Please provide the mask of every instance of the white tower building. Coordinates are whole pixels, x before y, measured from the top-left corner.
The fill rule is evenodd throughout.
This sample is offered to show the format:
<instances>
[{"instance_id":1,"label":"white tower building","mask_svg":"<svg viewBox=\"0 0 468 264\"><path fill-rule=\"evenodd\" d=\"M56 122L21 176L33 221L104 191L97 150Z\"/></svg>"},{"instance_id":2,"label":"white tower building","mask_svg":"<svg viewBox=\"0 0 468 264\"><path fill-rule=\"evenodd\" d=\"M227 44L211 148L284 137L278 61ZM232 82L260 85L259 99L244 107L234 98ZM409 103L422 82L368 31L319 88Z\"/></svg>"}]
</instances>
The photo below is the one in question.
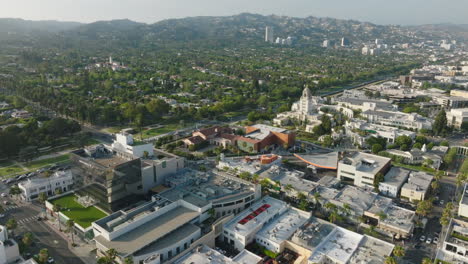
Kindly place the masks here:
<instances>
[{"instance_id":1,"label":"white tower building","mask_svg":"<svg viewBox=\"0 0 468 264\"><path fill-rule=\"evenodd\" d=\"M268 27L268 25L265 29L265 41L268 42L273 43L274 41L274 36L273 27Z\"/></svg>"}]
</instances>

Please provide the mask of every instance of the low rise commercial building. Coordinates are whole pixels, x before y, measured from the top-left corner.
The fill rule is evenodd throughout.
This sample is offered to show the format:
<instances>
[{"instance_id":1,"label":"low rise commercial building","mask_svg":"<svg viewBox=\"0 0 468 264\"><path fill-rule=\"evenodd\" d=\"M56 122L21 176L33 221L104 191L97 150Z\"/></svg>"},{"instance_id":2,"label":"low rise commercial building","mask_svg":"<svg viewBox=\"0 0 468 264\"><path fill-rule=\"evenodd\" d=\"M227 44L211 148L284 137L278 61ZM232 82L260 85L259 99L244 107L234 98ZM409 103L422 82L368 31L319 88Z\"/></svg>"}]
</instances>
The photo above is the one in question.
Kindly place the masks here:
<instances>
[{"instance_id":1,"label":"low rise commercial building","mask_svg":"<svg viewBox=\"0 0 468 264\"><path fill-rule=\"evenodd\" d=\"M408 182L403 185L401 189L401 197L407 199L412 202L420 201L425 200L428 192L430 188L431 183L434 177L433 175L423 172L411 172L409 176Z\"/></svg>"},{"instance_id":2,"label":"low rise commercial building","mask_svg":"<svg viewBox=\"0 0 468 264\"><path fill-rule=\"evenodd\" d=\"M3 264L24 263L24 259L20 256L19 247L18 243L13 239L9 238L9 236L8 231L6 227L0 225L0 264Z\"/></svg>"},{"instance_id":3,"label":"low rise commercial building","mask_svg":"<svg viewBox=\"0 0 468 264\"><path fill-rule=\"evenodd\" d=\"M189 170L167 179L165 186L171 186L172 188L161 192L160 196L171 201L175 201L182 199L197 206L202 207L208 206L214 210L214 217L219 218L232 214L237 214L249 207L254 203L261 198L261 186L221 172L211 173L196 172Z\"/></svg>"},{"instance_id":4,"label":"low rise commercial building","mask_svg":"<svg viewBox=\"0 0 468 264\"><path fill-rule=\"evenodd\" d=\"M452 218L447 228L443 242L437 251L436 258L437 259L444 261L444 263L468 263L468 222L463 221L458 219Z\"/></svg>"},{"instance_id":5,"label":"low rise commercial building","mask_svg":"<svg viewBox=\"0 0 468 264\"><path fill-rule=\"evenodd\" d=\"M116 139L113 143L112 146L113 151L124 153L140 158L145 157L150 157L154 156L153 145L152 143L138 142L133 139L133 135L129 133L131 129L125 129L115 135Z\"/></svg>"},{"instance_id":6,"label":"low rise commercial building","mask_svg":"<svg viewBox=\"0 0 468 264\"><path fill-rule=\"evenodd\" d=\"M326 221L316 218L311 218L309 222L302 226L294 235L291 239L292 244L291 248L295 248L294 245L297 245L307 250L302 254L306 254L307 258L306 263L310 264L317 263L335 263L339 264L358 263L383 263L385 257L391 255L394 247L394 245L366 235L362 235L340 227Z\"/></svg>"},{"instance_id":7,"label":"low rise commercial building","mask_svg":"<svg viewBox=\"0 0 468 264\"><path fill-rule=\"evenodd\" d=\"M188 249L200 238L204 235L201 228L197 224L208 218L208 214L209 206L202 208L197 207L183 200L172 202L158 196L154 196L152 201L127 211L119 211L97 221L92 223L98 256L103 256L108 249L115 249L119 263L123 263L123 260L128 257L132 257L134 262L139 263L150 259L154 260L158 259L162 263L172 259L176 256Z\"/></svg>"},{"instance_id":8,"label":"low rise commercial building","mask_svg":"<svg viewBox=\"0 0 468 264\"><path fill-rule=\"evenodd\" d=\"M465 184L463 193L459 203L458 211L458 215L461 217L463 217L468 218L468 188L467 190L468 184Z\"/></svg>"},{"instance_id":9,"label":"low rise commercial building","mask_svg":"<svg viewBox=\"0 0 468 264\"><path fill-rule=\"evenodd\" d=\"M432 129L432 120L415 113L406 113L393 111L369 110L365 110L361 115L366 118L367 121L371 123L376 124L388 126L401 127L409 129Z\"/></svg>"},{"instance_id":10,"label":"low rise commercial building","mask_svg":"<svg viewBox=\"0 0 468 264\"><path fill-rule=\"evenodd\" d=\"M399 167L392 167L389 171L385 176L384 178L384 182L380 182L379 185L379 191L384 195L394 198L398 197L401 188L408 178L409 177L410 171Z\"/></svg>"},{"instance_id":11,"label":"low rise commercial building","mask_svg":"<svg viewBox=\"0 0 468 264\"><path fill-rule=\"evenodd\" d=\"M447 123L448 125L458 129L462 128L462 125L468 126L468 108L461 108L459 109L451 109L450 112L447 112Z\"/></svg>"},{"instance_id":12,"label":"low rise commercial building","mask_svg":"<svg viewBox=\"0 0 468 264\"><path fill-rule=\"evenodd\" d=\"M353 153L345 154L344 158L338 163L338 171L337 176L339 180L346 181L351 181L354 185L362 187L366 186L369 187L373 187L374 181L375 176L379 173L385 174L390 168L391 163L391 159L371 154L360 152L355 152Z\"/></svg>"},{"instance_id":13,"label":"low rise commercial building","mask_svg":"<svg viewBox=\"0 0 468 264\"><path fill-rule=\"evenodd\" d=\"M48 197L53 196L58 192L61 193L69 191L73 188L73 176L70 170L65 171L59 171L55 173L49 177L39 178L31 178L26 180L19 183L18 186L21 191L21 198L26 201L30 201L34 199L38 198L40 193L45 193Z\"/></svg>"},{"instance_id":14,"label":"low rise commercial building","mask_svg":"<svg viewBox=\"0 0 468 264\"><path fill-rule=\"evenodd\" d=\"M272 166L282 163L282 157L278 155L272 154L267 155L253 156L248 156L241 158L237 157L227 158L222 155L217 165L217 169L228 171L226 170L234 171L238 173L245 172L252 174L259 174L268 169Z\"/></svg>"},{"instance_id":15,"label":"low rise commercial building","mask_svg":"<svg viewBox=\"0 0 468 264\"><path fill-rule=\"evenodd\" d=\"M350 137L353 143L358 145L362 147L372 147L367 145L366 140L372 137L380 137L386 139L387 142L391 144L395 143L396 138L403 136L407 136L413 139L416 137L416 133L412 131L405 130L394 127L387 126L374 124L369 123L364 120L356 119L352 119L347 121L345 125L346 132L346 136Z\"/></svg>"},{"instance_id":16,"label":"low rise commercial building","mask_svg":"<svg viewBox=\"0 0 468 264\"><path fill-rule=\"evenodd\" d=\"M195 249L183 256L173 262L175 264L238 264L255 264L262 263L262 258L245 249L235 256L231 258L226 256L215 250L205 245L198 245Z\"/></svg>"},{"instance_id":17,"label":"low rise commercial building","mask_svg":"<svg viewBox=\"0 0 468 264\"><path fill-rule=\"evenodd\" d=\"M310 213L299 210L282 201L266 196L246 210L241 213L225 224L223 234L223 239L226 244L230 244L236 249L240 251L247 245L254 241L270 250L274 252L281 252L284 248L284 243L292 236L294 232L310 218Z\"/></svg>"}]
</instances>

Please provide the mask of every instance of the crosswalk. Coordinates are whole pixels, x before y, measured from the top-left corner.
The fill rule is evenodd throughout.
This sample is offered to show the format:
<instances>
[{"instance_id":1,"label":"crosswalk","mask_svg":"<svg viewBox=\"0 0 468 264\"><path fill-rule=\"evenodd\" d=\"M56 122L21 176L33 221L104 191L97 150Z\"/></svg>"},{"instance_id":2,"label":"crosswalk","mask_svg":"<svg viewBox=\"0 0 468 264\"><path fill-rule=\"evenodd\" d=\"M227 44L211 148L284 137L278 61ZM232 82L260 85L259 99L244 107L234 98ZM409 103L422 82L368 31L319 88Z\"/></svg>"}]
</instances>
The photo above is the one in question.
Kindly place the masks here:
<instances>
[{"instance_id":1,"label":"crosswalk","mask_svg":"<svg viewBox=\"0 0 468 264\"><path fill-rule=\"evenodd\" d=\"M21 206L14 205L10 206L4 207L4 211L7 211L12 210L17 208L21 208L19 207Z\"/></svg>"},{"instance_id":2,"label":"crosswalk","mask_svg":"<svg viewBox=\"0 0 468 264\"><path fill-rule=\"evenodd\" d=\"M33 216L31 217L26 218L16 221L20 224L24 224L38 219L38 216Z\"/></svg>"}]
</instances>

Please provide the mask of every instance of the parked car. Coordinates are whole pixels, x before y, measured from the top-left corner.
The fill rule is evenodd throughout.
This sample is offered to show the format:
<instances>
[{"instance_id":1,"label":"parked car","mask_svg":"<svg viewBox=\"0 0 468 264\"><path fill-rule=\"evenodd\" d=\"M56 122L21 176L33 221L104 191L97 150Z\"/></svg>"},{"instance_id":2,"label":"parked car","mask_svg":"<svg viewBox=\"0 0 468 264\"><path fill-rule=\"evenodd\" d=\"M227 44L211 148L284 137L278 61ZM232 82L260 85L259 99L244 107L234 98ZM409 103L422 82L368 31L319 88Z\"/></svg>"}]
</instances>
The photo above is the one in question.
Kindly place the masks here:
<instances>
[{"instance_id":1,"label":"parked car","mask_svg":"<svg viewBox=\"0 0 468 264\"><path fill-rule=\"evenodd\" d=\"M440 200L440 205L443 206L445 202L444 200Z\"/></svg>"},{"instance_id":2,"label":"parked car","mask_svg":"<svg viewBox=\"0 0 468 264\"><path fill-rule=\"evenodd\" d=\"M420 237L420 241L423 242L427 239L426 238L424 235Z\"/></svg>"},{"instance_id":3,"label":"parked car","mask_svg":"<svg viewBox=\"0 0 468 264\"><path fill-rule=\"evenodd\" d=\"M49 263L50 264L55 262L55 260L51 257L49 257L47 261L47 263Z\"/></svg>"},{"instance_id":4,"label":"parked car","mask_svg":"<svg viewBox=\"0 0 468 264\"><path fill-rule=\"evenodd\" d=\"M432 242L432 240L429 236L426 241L427 244L431 244Z\"/></svg>"},{"instance_id":5,"label":"parked car","mask_svg":"<svg viewBox=\"0 0 468 264\"><path fill-rule=\"evenodd\" d=\"M0 218L6 217L5 216L5 214L0 214Z\"/></svg>"},{"instance_id":6,"label":"parked car","mask_svg":"<svg viewBox=\"0 0 468 264\"><path fill-rule=\"evenodd\" d=\"M434 237L433 242L434 244L438 244L438 240L439 242L438 237Z\"/></svg>"},{"instance_id":7,"label":"parked car","mask_svg":"<svg viewBox=\"0 0 468 264\"><path fill-rule=\"evenodd\" d=\"M5 193L1 193L1 197L7 197L7 194Z\"/></svg>"}]
</instances>

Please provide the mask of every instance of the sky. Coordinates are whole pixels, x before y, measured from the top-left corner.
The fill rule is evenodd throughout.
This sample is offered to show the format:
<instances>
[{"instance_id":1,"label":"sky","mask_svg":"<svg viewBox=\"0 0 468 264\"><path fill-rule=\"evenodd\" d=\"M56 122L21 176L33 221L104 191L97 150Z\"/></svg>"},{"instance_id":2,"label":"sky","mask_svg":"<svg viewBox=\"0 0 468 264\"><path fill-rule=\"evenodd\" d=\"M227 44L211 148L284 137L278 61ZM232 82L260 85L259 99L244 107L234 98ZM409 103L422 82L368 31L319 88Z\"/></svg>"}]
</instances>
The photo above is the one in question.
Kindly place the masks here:
<instances>
[{"instance_id":1,"label":"sky","mask_svg":"<svg viewBox=\"0 0 468 264\"><path fill-rule=\"evenodd\" d=\"M84 22L86 23L101 20L123 19L125 18L140 22L153 23L164 19L194 16L220 16L233 15L245 12L267 15L273 14L300 17L312 16L348 19L353 19L372 22L378 24L393 24L408 25L445 23L468 24L468 0L0 0L0 17L19 18L31 20L55 20Z\"/></svg>"}]
</instances>

